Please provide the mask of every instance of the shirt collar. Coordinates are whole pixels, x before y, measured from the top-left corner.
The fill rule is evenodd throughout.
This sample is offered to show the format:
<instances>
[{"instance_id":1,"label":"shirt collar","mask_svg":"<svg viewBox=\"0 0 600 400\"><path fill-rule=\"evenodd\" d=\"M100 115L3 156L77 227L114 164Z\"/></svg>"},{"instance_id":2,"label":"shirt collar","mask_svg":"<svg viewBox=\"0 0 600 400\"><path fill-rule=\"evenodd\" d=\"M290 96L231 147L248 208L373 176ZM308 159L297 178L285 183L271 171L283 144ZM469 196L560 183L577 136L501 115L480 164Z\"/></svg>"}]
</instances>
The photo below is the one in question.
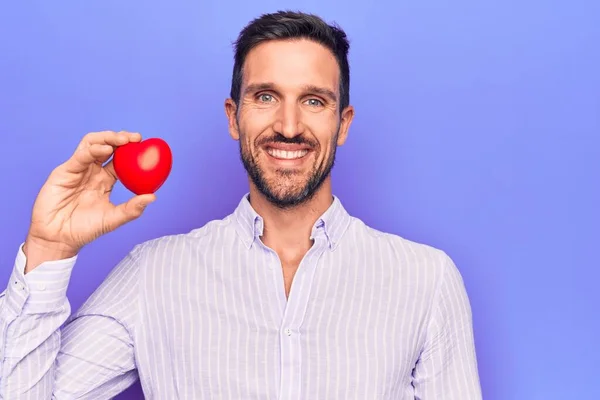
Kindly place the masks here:
<instances>
[{"instance_id":1,"label":"shirt collar","mask_svg":"<svg viewBox=\"0 0 600 400\"><path fill-rule=\"evenodd\" d=\"M329 248L333 250L337 245L350 223L351 217L345 209L337 196L333 195L333 201L329 208L325 211L315 223L312 228L311 235L311 239L319 237L325 237L328 242ZM236 228L247 248L251 248L257 237L263 236L264 222L262 217L254 210L249 201L249 193L246 193L242 198L233 214L236 224Z\"/></svg>"}]
</instances>

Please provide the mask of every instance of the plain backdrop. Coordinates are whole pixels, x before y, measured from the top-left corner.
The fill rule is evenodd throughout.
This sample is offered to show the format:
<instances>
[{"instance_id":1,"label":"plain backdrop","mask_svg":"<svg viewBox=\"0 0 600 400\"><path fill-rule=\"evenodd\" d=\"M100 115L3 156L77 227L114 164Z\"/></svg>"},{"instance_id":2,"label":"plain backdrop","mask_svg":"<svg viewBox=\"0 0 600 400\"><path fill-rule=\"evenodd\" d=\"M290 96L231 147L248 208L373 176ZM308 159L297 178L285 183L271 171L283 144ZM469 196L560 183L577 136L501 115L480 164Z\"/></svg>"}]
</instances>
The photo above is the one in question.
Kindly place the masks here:
<instances>
[{"instance_id":1,"label":"plain backdrop","mask_svg":"<svg viewBox=\"0 0 600 400\"><path fill-rule=\"evenodd\" d=\"M139 131L146 137L163 137L172 147L174 158L172 174L142 218L86 246L74 270L68 293L73 309L77 308L136 243L163 235L188 231L231 212L247 189L246 175L239 160L238 145L229 136L222 103L229 93L233 40L248 21L264 12L286 9L314 12L346 29L351 42L351 101L357 113L346 145L340 148L333 174L334 190L350 213L374 227L443 249L454 259L464 278L472 306L477 352L485 400L600 399L600 296L599 283L600 169L600 1L507 0L485 1L404 0L400 1L197 1L17 1L0 3L0 190L0 286L6 286L18 248L26 236L34 196L53 168L68 158L85 132L109 129ZM131 194L118 183L112 198L116 203L126 200ZM143 398L137 384L118 398Z\"/></svg>"}]
</instances>

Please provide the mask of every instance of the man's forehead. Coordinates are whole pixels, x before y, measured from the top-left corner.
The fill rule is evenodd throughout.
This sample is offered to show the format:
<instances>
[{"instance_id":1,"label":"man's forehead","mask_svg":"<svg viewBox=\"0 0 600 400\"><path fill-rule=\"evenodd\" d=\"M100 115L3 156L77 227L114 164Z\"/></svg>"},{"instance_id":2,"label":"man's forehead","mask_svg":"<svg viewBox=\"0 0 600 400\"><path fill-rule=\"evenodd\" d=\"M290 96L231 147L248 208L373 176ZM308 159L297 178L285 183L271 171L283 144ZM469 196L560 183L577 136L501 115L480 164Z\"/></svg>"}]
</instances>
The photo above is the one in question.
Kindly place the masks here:
<instances>
[{"instance_id":1,"label":"man's forehead","mask_svg":"<svg viewBox=\"0 0 600 400\"><path fill-rule=\"evenodd\" d=\"M337 61L329 49L317 43L306 40L290 40L286 41L272 41L261 44L248 53L242 70L243 76L243 86L254 85L268 83L282 87L300 87L315 86L329 89L337 93L339 85L339 67Z\"/></svg>"}]
</instances>

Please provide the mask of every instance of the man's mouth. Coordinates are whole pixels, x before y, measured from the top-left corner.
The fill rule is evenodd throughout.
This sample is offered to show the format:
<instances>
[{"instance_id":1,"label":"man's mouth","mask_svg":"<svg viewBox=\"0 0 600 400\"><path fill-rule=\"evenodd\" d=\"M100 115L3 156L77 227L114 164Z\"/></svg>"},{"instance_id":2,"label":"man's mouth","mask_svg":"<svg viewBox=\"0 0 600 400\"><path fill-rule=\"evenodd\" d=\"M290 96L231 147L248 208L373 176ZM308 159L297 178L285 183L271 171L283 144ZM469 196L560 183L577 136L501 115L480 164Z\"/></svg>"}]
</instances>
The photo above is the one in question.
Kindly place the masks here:
<instances>
[{"instance_id":1,"label":"man's mouth","mask_svg":"<svg viewBox=\"0 0 600 400\"><path fill-rule=\"evenodd\" d=\"M289 151L291 150L285 150L268 147L267 150L268 154L275 158L285 160L290 160L299 159L305 156L310 151L307 149Z\"/></svg>"}]
</instances>

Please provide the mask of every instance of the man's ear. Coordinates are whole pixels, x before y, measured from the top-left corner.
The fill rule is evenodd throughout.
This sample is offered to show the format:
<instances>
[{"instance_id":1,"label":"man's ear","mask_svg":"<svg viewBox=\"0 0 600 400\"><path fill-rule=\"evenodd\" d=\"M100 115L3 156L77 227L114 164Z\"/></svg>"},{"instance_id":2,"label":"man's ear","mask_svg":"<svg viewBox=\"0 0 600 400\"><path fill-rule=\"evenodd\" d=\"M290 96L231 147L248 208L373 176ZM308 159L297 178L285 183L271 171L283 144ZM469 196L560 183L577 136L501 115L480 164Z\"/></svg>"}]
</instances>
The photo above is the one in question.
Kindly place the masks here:
<instances>
[{"instance_id":1,"label":"man's ear","mask_svg":"<svg viewBox=\"0 0 600 400\"><path fill-rule=\"evenodd\" d=\"M239 132L239 128L237 122L237 106L233 99L229 98L225 102L225 112L228 119L228 127L230 135L234 140L239 140L240 137Z\"/></svg>"},{"instance_id":2,"label":"man's ear","mask_svg":"<svg viewBox=\"0 0 600 400\"><path fill-rule=\"evenodd\" d=\"M349 105L344 110L341 115L340 127L337 142L337 146L342 146L346 141L350 126L354 117L354 110L353 106Z\"/></svg>"}]
</instances>

